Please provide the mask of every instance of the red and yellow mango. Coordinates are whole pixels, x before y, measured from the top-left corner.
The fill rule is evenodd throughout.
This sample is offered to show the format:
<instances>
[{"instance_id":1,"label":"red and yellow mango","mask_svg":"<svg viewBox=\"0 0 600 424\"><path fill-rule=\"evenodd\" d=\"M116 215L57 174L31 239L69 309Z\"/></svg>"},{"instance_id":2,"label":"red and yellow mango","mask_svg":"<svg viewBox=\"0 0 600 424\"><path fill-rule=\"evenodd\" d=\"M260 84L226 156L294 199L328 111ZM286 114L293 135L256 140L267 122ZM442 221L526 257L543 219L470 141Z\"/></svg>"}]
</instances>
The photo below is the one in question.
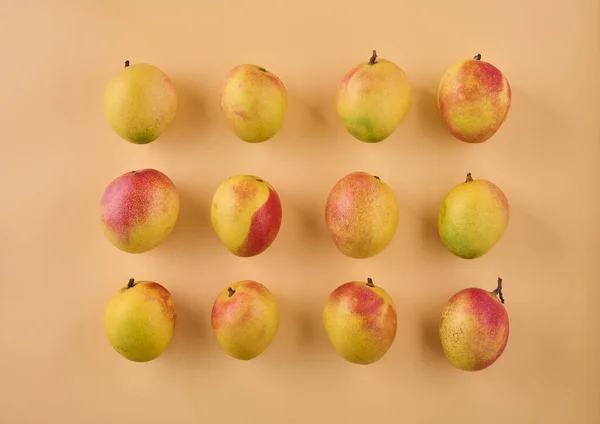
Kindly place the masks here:
<instances>
[{"instance_id":1,"label":"red and yellow mango","mask_svg":"<svg viewBox=\"0 0 600 424\"><path fill-rule=\"evenodd\" d=\"M273 340L277 332L279 324L279 310L276 300L267 287L258 282L250 280L241 280L221 291L214 302L211 314L211 323L217 342L226 353L232 357L241 360L250 360L256 357L266 350Z\"/></svg>"},{"instance_id":2,"label":"red and yellow mango","mask_svg":"<svg viewBox=\"0 0 600 424\"><path fill-rule=\"evenodd\" d=\"M216 235L232 254L242 257L256 256L266 250L274 241L280 229L282 218L282 207L280 199L274 188L266 181L258 177L250 175L239 175L230 178L218 186L213 196L211 208L211 222Z\"/></svg>"},{"instance_id":3,"label":"red and yellow mango","mask_svg":"<svg viewBox=\"0 0 600 424\"><path fill-rule=\"evenodd\" d=\"M438 107L443 123L451 134L457 139L467 143L482 143L491 138L505 121L511 106L511 87L505 75L495 66L482 60L480 54L471 59L462 60L450 67L442 77L438 87Z\"/></svg>"},{"instance_id":4,"label":"red and yellow mango","mask_svg":"<svg viewBox=\"0 0 600 424\"><path fill-rule=\"evenodd\" d=\"M153 169L143 169L129 172L118 177L107 186L101 198L101 224L105 236L112 245L127 253L141 253L151 250L163 242L171 233L177 222L180 209L180 201L178 191L172 180L160 171Z\"/></svg>"},{"instance_id":5,"label":"red and yellow mango","mask_svg":"<svg viewBox=\"0 0 600 424\"><path fill-rule=\"evenodd\" d=\"M395 234L399 218L399 210L396 198L390 187L378 177L362 171L358 171L349 174L338 181L331 190L326 202L325 213L325 222L330 235L335 245L344 255L355 259L372 257L383 251L392 240Z\"/></svg>"},{"instance_id":6,"label":"red and yellow mango","mask_svg":"<svg viewBox=\"0 0 600 424\"><path fill-rule=\"evenodd\" d=\"M341 357L354 364L366 365L379 361L388 351L394 342L397 330L397 315L395 306L391 298L385 290L375 285L370 277L366 282L352 281L341 285L331 292L325 304L322 317L325 332L332 346Z\"/></svg>"},{"instance_id":7,"label":"red and yellow mango","mask_svg":"<svg viewBox=\"0 0 600 424\"><path fill-rule=\"evenodd\" d=\"M251 143L259 143L269 140L279 131L283 124L287 113L287 91L283 83L276 75L262 67L248 64L242 64L233 68L226 77L221 88L221 111L231 132L242 140Z\"/></svg>"},{"instance_id":8,"label":"red and yellow mango","mask_svg":"<svg viewBox=\"0 0 600 424\"><path fill-rule=\"evenodd\" d=\"M469 288L459 291L450 298L442 311L439 330L439 334L444 353L451 365L458 369L466 371L477 371L482 370L494 364L503 353L507 345L509 336L509 320L507 312L503 305L504 301L502 290L502 279L498 278L497 288L491 292L478 288Z\"/></svg>"}]
</instances>

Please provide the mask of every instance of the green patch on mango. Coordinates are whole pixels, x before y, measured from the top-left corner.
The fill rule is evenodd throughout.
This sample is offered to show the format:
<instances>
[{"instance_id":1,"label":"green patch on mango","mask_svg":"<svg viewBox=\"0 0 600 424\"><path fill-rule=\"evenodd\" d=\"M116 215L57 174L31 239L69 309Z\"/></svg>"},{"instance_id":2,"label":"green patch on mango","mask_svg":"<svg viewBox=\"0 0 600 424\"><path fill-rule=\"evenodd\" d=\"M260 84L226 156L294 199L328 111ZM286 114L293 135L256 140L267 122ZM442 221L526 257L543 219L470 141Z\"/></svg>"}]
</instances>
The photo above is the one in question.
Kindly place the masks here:
<instances>
[{"instance_id":1,"label":"green patch on mango","mask_svg":"<svg viewBox=\"0 0 600 424\"><path fill-rule=\"evenodd\" d=\"M139 132L131 134L127 137L132 143L139 144L147 144L157 139L157 135L155 132L139 131Z\"/></svg>"},{"instance_id":2,"label":"green patch on mango","mask_svg":"<svg viewBox=\"0 0 600 424\"><path fill-rule=\"evenodd\" d=\"M346 124L349 133L354 137L364 142L371 143L380 142L388 136L375 129L374 125L371 119L367 117L359 117L361 118L350 119Z\"/></svg>"}]
</instances>

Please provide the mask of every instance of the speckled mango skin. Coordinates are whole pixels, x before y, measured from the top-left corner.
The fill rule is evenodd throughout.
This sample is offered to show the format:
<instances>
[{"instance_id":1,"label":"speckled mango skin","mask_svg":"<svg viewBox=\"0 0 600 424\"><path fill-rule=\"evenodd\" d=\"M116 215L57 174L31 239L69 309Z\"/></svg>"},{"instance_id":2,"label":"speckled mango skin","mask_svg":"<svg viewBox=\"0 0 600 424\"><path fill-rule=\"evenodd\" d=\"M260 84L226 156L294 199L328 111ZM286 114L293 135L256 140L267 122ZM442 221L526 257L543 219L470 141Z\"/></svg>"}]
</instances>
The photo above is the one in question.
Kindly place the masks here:
<instances>
[{"instance_id":1,"label":"speckled mango skin","mask_svg":"<svg viewBox=\"0 0 600 424\"><path fill-rule=\"evenodd\" d=\"M397 317L396 308L389 294L380 287L368 285L373 281L367 282L351 281L336 288L328 297L323 310L322 319L325 332L332 346L339 355L349 362L360 365L366 365L374 363L383 358L393 344L397 330Z\"/></svg>"},{"instance_id":2,"label":"speckled mango skin","mask_svg":"<svg viewBox=\"0 0 600 424\"><path fill-rule=\"evenodd\" d=\"M178 220L180 208L180 199L178 191L172 180L161 172L153 169L144 169L129 172L118 177L107 186L100 201L100 219L103 232L106 238L113 246L126 253L138 254L146 252L158 246L171 234Z\"/></svg>"},{"instance_id":3,"label":"speckled mango skin","mask_svg":"<svg viewBox=\"0 0 600 424\"><path fill-rule=\"evenodd\" d=\"M150 64L140 63L141 64L128 65L110 80L105 89L104 96L104 112L109 124L118 135L125 140L135 144L147 144L157 139L173 121L177 112L178 102L176 90L170 77L158 68Z\"/></svg>"},{"instance_id":4,"label":"speckled mango skin","mask_svg":"<svg viewBox=\"0 0 600 424\"><path fill-rule=\"evenodd\" d=\"M378 57L373 65L369 61L363 62L349 70L344 76L338 87L337 96L337 112L345 129L355 138L365 143L375 143L383 141L391 135L404 120L408 113L412 102L412 88L404 71L393 62Z\"/></svg>"},{"instance_id":5,"label":"speckled mango skin","mask_svg":"<svg viewBox=\"0 0 600 424\"><path fill-rule=\"evenodd\" d=\"M279 325L279 309L276 299L266 286L258 282L250 280L241 280L221 291L215 300L211 314L211 323L216 340L222 349L233 358L241 360L252 360L264 352L275 338Z\"/></svg>"},{"instance_id":6,"label":"speckled mango skin","mask_svg":"<svg viewBox=\"0 0 600 424\"><path fill-rule=\"evenodd\" d=\"M498 68L487 62L475 59L467 59L460 61L449 68L441 78L438 88L438 107L443 123L451 134L459 140L468 143L481 143L487 141L497 132L508 116L511 104L511 87L506 77Z\"/></svg>"},{"instance_id":7,"label":"speckled mango skin","mask_svg":"<svg viewBox=\"0 0 600 424\"><path fill-rule=\"evenodd\" d=\"M104 323L106 336L114 350L126 359L136 362L147 362L156 359L166 350L173 336L177 317L174 300L171 294L164 286L152 281L142 281L136 282L132 279L129 284L124 286L113 295L106 306L104 314Z\"/></svg>"},{"instance_id":8,"label":"speckled mango skin","mask_svg":"<svg viewBox=\"0 0 600 424\"><path fill-rule=\"evenodd\" d=\"M231 132L244 141L250 143L259 143L267 141L276 135L284 123L287 112L287 91L282 81L274 74L259 66L248 64L242 64L233 68L226 77L221 88L221 111Z\"/></svg>"},{"instance_id":9,"label":"speckled mango skin","mask_svg":"<svg viewBox=\"0 0 600 424\"><path fill-rule=\"evenodd\" d=\"M442 311L439 330L439 335L444 354L451 365L458 369L466 371L480 371L494 364L506 349L509 336L509 318L506 310L495 294L479 288L469 288L460 291L451 297Z\"/></svg>"},{"instance_id":10,"label":"speckled mango skin","mask_svg":"<svg viewBox=\"0 0 600 424\"><path fill-rule=\"evenodd\" d=\"M443 201L439 211L438 220L438 232L442 242L450 252L463 259L474 259L482 256L490 251L501 240L508 226L510 217L510 209L508 199L500 188L490 181L482 179L472 179L469 173L465 181L452 188Z\"/></svg>"},{"instance_id":11,"label":"speckled mango skin","mask_svg":"<svg viewBox=\"0 0 600 424\"><path fill-rule=\"evenodd\" d=\"M325 218L326 226L335 245L344 255L356 259L373 257L382 252L390 243L395 235L399 218L399 210L396 198L389 186L377 177L365 172L359 171L348 174L336 183L330 192L325 206Z\"/></svg>"},{"instance_id":12,"label":"speckled mango skin","mask_svg":"<svg viewBox=\"0 0 600 424\"><path fill-rule=\"evenodd\" d=\"M211 205L211 222L216 235L231 253L240 257L252 257L264 252L275 240L279 232L282 221L282 207L280 199L274 188L264 179L251 175L237 175L223 182L214 193Z\"/></svg>"}]
</instances>

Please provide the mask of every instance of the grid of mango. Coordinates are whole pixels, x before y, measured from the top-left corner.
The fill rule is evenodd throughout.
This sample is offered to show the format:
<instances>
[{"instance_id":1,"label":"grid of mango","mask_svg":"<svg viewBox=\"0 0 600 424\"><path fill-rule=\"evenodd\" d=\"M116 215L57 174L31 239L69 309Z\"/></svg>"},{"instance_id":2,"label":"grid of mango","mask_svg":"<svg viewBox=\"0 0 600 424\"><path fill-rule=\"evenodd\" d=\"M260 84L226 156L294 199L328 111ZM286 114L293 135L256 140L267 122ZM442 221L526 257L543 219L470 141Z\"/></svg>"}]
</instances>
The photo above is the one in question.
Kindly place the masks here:
<instances>
[{"instance_id":1,"label":"grid of mango","mask_svg":"<svg viewBox=\"0 0 600 424\"><path fill-rule=\"evenodd\" d=\"M111 245L125 253L141 254L157 247L169 236L177 224L181 197L174 182L160 170L147 168L128 172L109 182L99 202L103 234ZM331 188L322 216L333 243L341 254L357 259L377 256L391 243L398 225L398 203L391 188L381 177L360 170L344 176ZM342 77L337 92L337 110L341 124L353 138L365 143L378 143L389 138L411 110L412 90L406 74L395 62L379 58L375 50L369 59L350 68ZM369 278L365 281L349 281L332 290L323 307L322 326L334 350L349 363L367 365L383 359L396 338L397 316L393 300L385 290ZM445 70L438 87L439 116L453 138L468 144L483 143L495 135L507 117L511 101L510 85L501 70L477 56L462 60ZM502 288L502 278L489 290L470 286L452 295L440 313L439 336L442 349L451 366L468 371L483 370L497 361L508 345L509 323ZM236 175L222 182L214 191L210 209L211 226L226 250L239 257L257 256L272 246L280 230L284 208L275 187L259 175ZM158 282L129 279L110 299L105 310L105 333L114 350L129 361L146 362L156 359L167 349L176 327L177 315L175 302L169 290ZM149 144L158 138L174 120L178 106L175 85L168 75L152 64L132 64L128 62L106 85L104 101L106 119L118 137L137 145ZM467 174L463 181L456 183L440 201L437 226L440 240L450 253L469 261L485 255L499 243L508 226L510 210L506 195L494 182ZM279 307L270 289L258 281L242 280L223 288L214 301L211 317L214 336L225 353L240 360L251 360L266 350L278 333ZM229 130L245 143L262 143L275 137L286 120L288 96L281 78L261 66L243 64L234 67L226 76L221 88L221 111Z\"/></svg>"}]
</instances>

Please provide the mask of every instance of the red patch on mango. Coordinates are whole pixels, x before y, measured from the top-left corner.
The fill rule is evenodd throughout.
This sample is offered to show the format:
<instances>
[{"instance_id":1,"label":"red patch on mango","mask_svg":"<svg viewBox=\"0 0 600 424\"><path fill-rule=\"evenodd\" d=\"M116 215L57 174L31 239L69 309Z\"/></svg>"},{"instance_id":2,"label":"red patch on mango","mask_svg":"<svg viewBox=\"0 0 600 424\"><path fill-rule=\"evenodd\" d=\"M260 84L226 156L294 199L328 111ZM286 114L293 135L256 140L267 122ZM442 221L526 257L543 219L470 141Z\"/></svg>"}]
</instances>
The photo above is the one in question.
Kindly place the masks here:
<instances>
[{"instance_id":1,"label":"red patch on mango","mask_svg":"<svg viewBox=\"0 0 600 424\"><path fill-rule=\"evenodd\" d=\"M233 322L243 325L245 322L249 321L251 312L247 306L250 300L248 299L249 294L241 291L237 291L231 297L221 301L219 300L214 303L211 318L211 324L215 330L222 328Z\"/></svg>"},{"instance_id":2,"label":"red patch on mango","mask_svg":"<svg viewBox=\"0 0 600 424\"><path fill-rule=\"evenodd\" d=\"M371 334L379 336L378 339L387 342L393 339L396 329L396 322L397 318L395 312L390 304L386 304L385 299L372 288L365 284L350 282L337 287L330 295L330 301L334 304L344 303L348 305L350 313L363 319L365 327Z\"/></svg>"},{"instance_id":3,"label":"red patch on mango","mask_svg":"<svg viewBox=\"0 0 600 424\"><path fill-rule=\"evenodd\" d=\"M153 282L148 282L145 287L147 291L152 292L158 292L159 297L147 295L147 299L159 302L162 310L166 317L172 318L173 324L175 326L177 316L173 300L171 295L169 291L163 286L157 283Z\"/></svg>"},{"instance_id":4,"label":"red patch on mango","mask_svg":"<svg viewBox=\"0 0 600 424\"><path fill-rule=\"evenodd\" d=\"M470 102L476 101L483 97L488 97L492 100L498 99L497 94L501 92L504 88L504 77L501 71L490 63L474 60L466 62L456 76L455 81L473 81L473 83L464 84L459 82L458 89L458 93L465 101Z\"/></svg>"},{"instance_id":5,"label":"red patch on mango","mask_svg":"<svg viewBox=\"0 0 600 424\"><path fill-rule=\"evenodd\" d=\"M274 240L278 233L282 222L282 207L279 196L274 190L269 189L269 196L267 200L255 213L252 220L246 241L237 253L241 256L250 256L258 254L267 249ZM253 184L253 187L256 191L256 187Z\"/></svg>"}]
</instances>

